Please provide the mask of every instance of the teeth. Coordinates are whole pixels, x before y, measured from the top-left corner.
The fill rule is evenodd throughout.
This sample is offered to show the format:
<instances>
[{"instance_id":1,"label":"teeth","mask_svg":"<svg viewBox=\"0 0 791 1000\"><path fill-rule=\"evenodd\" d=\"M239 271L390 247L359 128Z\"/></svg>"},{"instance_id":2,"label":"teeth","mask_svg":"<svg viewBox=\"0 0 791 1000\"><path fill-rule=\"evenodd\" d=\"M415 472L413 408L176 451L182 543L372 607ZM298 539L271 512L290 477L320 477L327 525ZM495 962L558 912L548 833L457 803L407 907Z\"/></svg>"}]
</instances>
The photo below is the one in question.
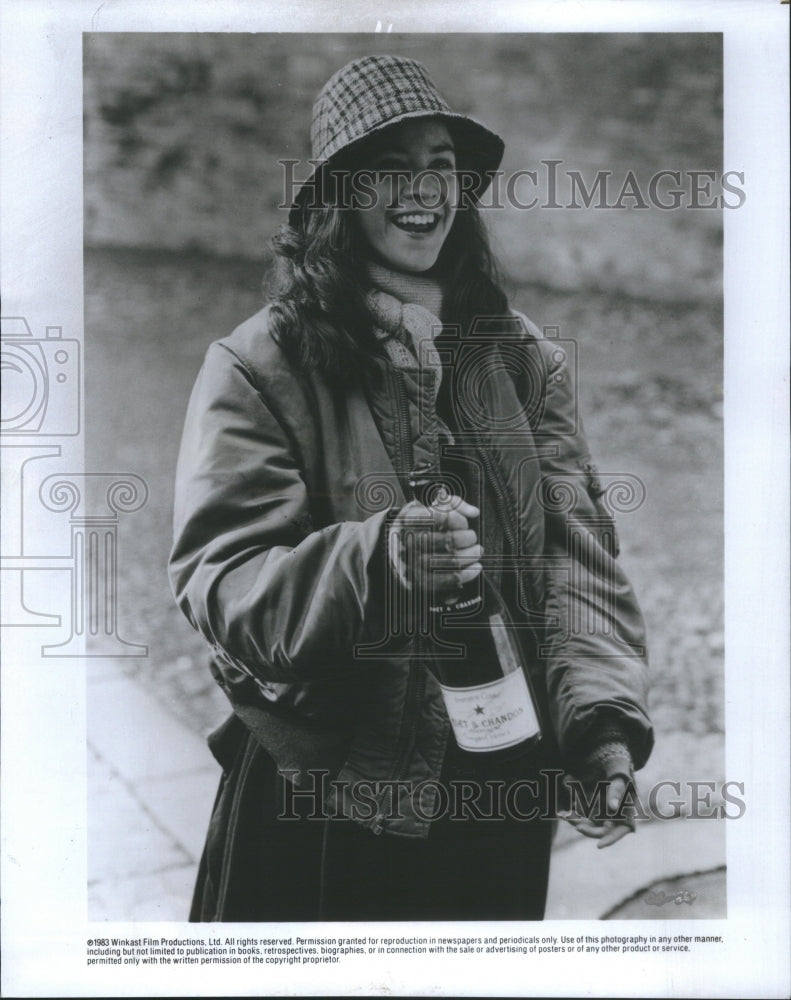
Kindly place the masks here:
<instances>
[{"instance_id":1,"label":"teeth","mask_svg":"<svg viewBox=\"0 0 791 1000\"><path fill-rule=\"evenodd\" d=\"M421 215L413 214L395 217L395 221L403 224L418 225L430 225L434 223L436 217L432 214Z\"/></svg>"}]
</instances>

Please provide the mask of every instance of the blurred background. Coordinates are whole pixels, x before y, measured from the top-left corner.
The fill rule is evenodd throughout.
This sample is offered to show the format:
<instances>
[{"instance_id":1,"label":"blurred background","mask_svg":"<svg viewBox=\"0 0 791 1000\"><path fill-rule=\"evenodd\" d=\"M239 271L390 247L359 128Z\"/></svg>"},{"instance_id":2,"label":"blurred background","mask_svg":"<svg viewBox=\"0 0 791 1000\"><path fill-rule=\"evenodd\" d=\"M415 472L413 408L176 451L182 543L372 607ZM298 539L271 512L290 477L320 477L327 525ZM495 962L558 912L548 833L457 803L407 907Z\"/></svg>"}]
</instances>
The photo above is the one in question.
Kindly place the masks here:
<instances>
[{"instance_id":1,"label":"blurred background","mask_svg":"<svg viewBox=\"0 0 791 1000\"><path fill-rule=\"evenodd\" d=\"M442 35L348 35L154 34L85 34L84 81L86 469L135 472L146 480L151 495L146 506L119 526L119 624L123 638L148 645L148 657L118 660L115 667L201 739L223 719L228 709L209 676L203 645L174 606L166 575L174 470L187 398L207 346L262 306L271 235L285 220L281 158L308 160L311 101L329 75L353 57L378 50L411 55L423 61L452 107L484 121L507 140L503 170L541 169L541 159L563 160L560 171L579 170L589 186L598 170L612 171L612 202L630 169L646 193L649 178L661 169L722 172L722 47L720 34ZM644 789L657 780L723 780L722 461L722 220L720 210L492 209L488 221L513 303L540 325L555 326L579 344L579 397L589 439L601 472L637 474L646 485L646 502L619 521L623 562L638 591L648 622L653 674L652 709L658 745L640 780ZM624 899L640 887L639 875L621 871Z\"/></svg>"}]
</instances>

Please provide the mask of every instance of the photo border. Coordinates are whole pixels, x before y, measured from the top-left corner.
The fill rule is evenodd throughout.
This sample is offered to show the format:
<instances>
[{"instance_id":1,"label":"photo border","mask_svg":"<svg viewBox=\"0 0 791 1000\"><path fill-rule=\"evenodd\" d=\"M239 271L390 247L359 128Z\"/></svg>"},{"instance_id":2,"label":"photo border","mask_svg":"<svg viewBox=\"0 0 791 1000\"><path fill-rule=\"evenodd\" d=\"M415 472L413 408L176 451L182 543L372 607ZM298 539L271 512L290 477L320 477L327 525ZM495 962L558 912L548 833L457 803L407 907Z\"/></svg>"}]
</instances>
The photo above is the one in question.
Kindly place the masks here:
<instances>
[{"instance_id":1,"label":"photo border","mask_svg":"<svg viewBox=\"0 0 791 1000\"><path fill-rule=\"evenodd\" d=\"M673 923L673 933L724 934L724 948L650 960L641 956L541 957L527 966L508 956L478 956L474 965L439 955L428 968L418 961L267 970L266 994L418 993L433 981L448 995L564 995L584 984L600 996L785 996L788 990L789 866L788 494L788 54L781 21L789 11L769 0L659 3L501 5L486 14L486 31L723 31L725 65L725 170L744 170L747 199L741 210L725 213L725 442L726 776L745 781L746 815L727 829L729 915L726 921ZM65 337L80 340L83 328L82 231L82 33L100 31L481 31L481 10L472 4L451 13L445 4L408 4L381 14L355 2L330 15L316 3L296 3L267 14L244 3L172 3L163 11L145 3L6 0L2 10L2 235L3 315L25 317L36 337L57 325ZM161 968L147 978L139 970L85 967L85 940L100 932L103 936L202 937L211 930L184 924L88 924L86 905L85 663L40 656L40 636L3 629L3 986L5 995L261 995L261 970ZM75 476L86 472L81 441L63 438L61 453ZM589 922L542 924L546 933L583 934ZM222 925L221 936L250 933L250 925ZM293 925L303 935L327 933L321 925ZM629 933L632 923L611 924L612 933Z\"/></svg>"}]
</instances>

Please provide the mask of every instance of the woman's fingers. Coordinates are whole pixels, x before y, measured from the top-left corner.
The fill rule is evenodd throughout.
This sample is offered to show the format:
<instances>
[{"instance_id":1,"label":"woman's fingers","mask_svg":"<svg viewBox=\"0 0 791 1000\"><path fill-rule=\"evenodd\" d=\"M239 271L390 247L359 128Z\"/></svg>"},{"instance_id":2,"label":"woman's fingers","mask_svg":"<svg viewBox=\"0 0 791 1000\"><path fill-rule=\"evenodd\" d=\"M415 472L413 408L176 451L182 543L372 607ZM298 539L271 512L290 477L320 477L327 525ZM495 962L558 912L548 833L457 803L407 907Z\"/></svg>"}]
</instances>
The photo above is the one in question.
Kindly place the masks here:
<instances>
[{"instance_id":1,"label":"woman's fingers","mask_svg":"<svg viewBox=\"0 0 791 1000\"><path fill-rule=\"evenodd\" d=\"M450 556L451 562L455 564L457 567L462 568L481 559L483 555L483 547L477 543L463 549L456 549L454 553Z\"/></svg>"},{"instance_id":2,"label":"woman's fingers","mask_svg":"<svg viewBox=\"0 0 791 1000\"><path fill-rule=\"evenodd\" d=\"M406 566L405 576L419 586L430 587L437 593L452 595L477 578L482 569L480 561L484 553L475 531L469 527L468 519L479 516L479 509L456 496L450 496L428 508L417 501L412 501L401 510L397 524L397 545Z\"/></svg>"},{"instance_id":3,"label":"woman's fingers","mask_svg":"<svg viewBox=\"0 0 791 1000\"><path fill-rule=\"evenodd\" d=\"M634 823L631 817L627 816L608 819L597 819L591 816L587 816L579 812L564 811L558 813L559 818L565 819L581 834L587 837L598 840L597 848L605 848L615 843L628 833L634 831ZM619 775L611 780L607 796L607 809L615 812L619 809L627 788L626 779Z\"/></svg>"},{"instance_id":4,"label":"woman's fingers","mask_svg":"<svg viewBox=\"0 0 791 1000\"><path fill-rule=\"evenodd\" d=\"M606 831L597 844L597 849L605 848L615 843L627 834L633 831L629 825L609 821L603 825Z\"/></svg>"},{"instance_id":5,"label":"woman's fingers","mask_svg":"<svg viewBox=\"0 0 791 1000\"><path fill-rule=\"evenodd\" d=\"M611 779L607 795L607 800L608 808L614 810L618 809L627 791L627 782L625 778L620 775L618 775Z\"/></svg>"},{"instance_id":6,"label":"woman's fingers","mask_svg":"<svg viewBox=\"0 0 791 1000\"><path fill-rule=\"evenodd\" d=\"M444 571L432 574L433 588L436 593L443 594L452 594L456 593L467 584L475 580L483 570L480 562L475 562L470 565L451 573Z\"/></svg>"},{"instance_id":7,"label":"woman's fingers","mask_svg":"<svg viewBox=\"0 0 791 1000\"><path fill-rule=\"evenodd\" d=\"M430 509L447 515L456 514L466 519L478 517L480 512L478 508L456 495L451 494L441 500L435 500L431 505Z\"/></svg>"},{"instance_id":8,"label":"woman's fingers","mask_svg":"<svg viewBox=\"0 0 791 1000\"><path fill-rule=\"evenodd\" d=\"M567 820L575 829L579 833L587 837L598 840L597 848L605 848L617 842L624 836L632 831L632 827L626 823L608 820L603 823L596 823L589 819L576 815L560 817Z\"/></svg>"},{"instance_id":9,"label":"woman's fingers","mask_svg":"<svg viewBox=\"0 0 791 1000\"><path fill-rule=\"evenodd\" d=\"M578 813L559 812L558 817L567 821L579 832L587 836L597 838L602 836L603 832L602 824L598 823L583 815Z\"/></svg>"},{"instance_id":10,"label":"woman's fingers","mask_svg":"<svg viewBox=\"0 0 791 1000\"><path fill-rule=\"evenodd\" d=\"M452 495L442 501L433 503L429 509L431 511L435 527L441 531L466 530L469 526L468 521L478 517L480 513L479 509L456 495Z\"/></svg>"},{"instance_id":11,"label":"woman's fingers","mask_svg":"<svg viewBox=\"0 0 791 1000\"><path fill-rule=\"evenodd\" d=\"M475 531L471 529L465 529L463 530L450 530L434 532L432 538L436 551L453 553L468 549L477 543L477 536Z\"/></svg>"},{"instance_id":12,"label":"woman's fingers","mask_svg":"<svg viewBox=\"0 0 791 1000\"><path fill-rule=\"evenodd\" d=\"M467 549L476 544L478 539L474 529L445 531L435 530L427 530L424 537L419 532L415 532L415 537L421 539L420 543L424 551L429 551L441 554L454 554L458 551Z\"/></svg>"},{"instance_id":13,"label":"woman's fingers","mask_svg":"<svg viewBox=\"0 0 791 1000\"><path fill-rule=\"evenodd\" d=\"M463 504L467 513L459 509L454 509L447 512L444 526L444 530L448 531L457 530L463 530L469 528L469 521L475 519L478 515L477 509L468 504Z\"/></svg>"},{"instance_id":14,"label":"woman's fingers","mask_svg":"<svg viewBox=\"0 0 791 1000\"><path fill-rule=\"evenodd\" d=\"M426 555L427 568L435 572L452 572L465 567L481 559L483 552L482 546L478 544L473 544L464 549L442 550Z\"/></svg>"},{"instance_id":15,"label":"woman's fingers","mask_svg":"<svg viewBox=\"0 0 791 1000\"><path fill-rule=\"evenodd\" d=\"M453 534L470 530L468 521L479 516L479 509L456 496L451 496L445 501L427 507L417 501L412 501L401 510L399 518L405 528L418 532L427 530L433 533Z\"/></svg>"}]
</instances>

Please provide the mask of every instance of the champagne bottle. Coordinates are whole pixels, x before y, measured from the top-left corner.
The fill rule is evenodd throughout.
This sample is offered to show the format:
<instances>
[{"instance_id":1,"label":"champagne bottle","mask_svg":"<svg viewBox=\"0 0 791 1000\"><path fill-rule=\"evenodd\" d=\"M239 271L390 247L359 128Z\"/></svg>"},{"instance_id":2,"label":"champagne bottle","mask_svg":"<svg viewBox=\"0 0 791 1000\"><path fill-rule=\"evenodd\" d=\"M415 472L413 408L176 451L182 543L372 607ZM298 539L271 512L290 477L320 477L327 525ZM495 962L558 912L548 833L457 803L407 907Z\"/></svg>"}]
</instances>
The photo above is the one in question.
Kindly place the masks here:
<instances>
[{"instance_id":1,"label":"champagne bottle","mask_svg":"<svg viewBox=\"0 0 791 1000\"><path fill-rule=\"evenodd\" d=\"M517 747L527 748L541 739L541 729L536 699L532 690L523 647L503 596L484 569L477 579L465 585L454 602L432 607L430 637L432 669L440 685L457 744L465 751L480 753L490 753ZM409 481L417 500L426 501L425 482L413 478ZM431 492L435 499L440 495L435 477L431 480Z\"/></svg>"}]
</instances>

